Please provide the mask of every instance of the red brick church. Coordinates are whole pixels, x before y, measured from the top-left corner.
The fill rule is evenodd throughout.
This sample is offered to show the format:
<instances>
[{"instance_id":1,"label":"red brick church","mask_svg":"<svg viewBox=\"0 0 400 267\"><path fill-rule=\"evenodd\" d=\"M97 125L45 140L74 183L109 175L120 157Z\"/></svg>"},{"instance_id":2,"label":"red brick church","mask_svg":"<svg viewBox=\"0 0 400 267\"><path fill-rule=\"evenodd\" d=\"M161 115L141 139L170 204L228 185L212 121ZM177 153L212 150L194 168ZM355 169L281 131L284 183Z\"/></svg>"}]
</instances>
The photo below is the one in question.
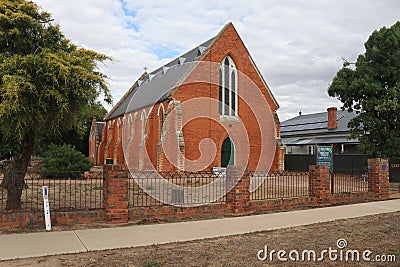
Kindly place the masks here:
<instances>
[{"instance_id":1,"label":"red brick church","mask_svg":"<svg viewBox=\"0 0 400 267\"><path fill-rule=\"evenodd\" d=\"M284 150L280 137L280 123L276 112L279 107L255 63L233 25L229 23L214 37L152 72L143 74L106 116L103 123L93 121L89 143L89 157L97 166L107 163L126 164L132 169L139 170L176 171L187 170L192 171L205 170L232 165L245 165L249 170L264 169L283 169Z\"/></svg>"}]
</instances>

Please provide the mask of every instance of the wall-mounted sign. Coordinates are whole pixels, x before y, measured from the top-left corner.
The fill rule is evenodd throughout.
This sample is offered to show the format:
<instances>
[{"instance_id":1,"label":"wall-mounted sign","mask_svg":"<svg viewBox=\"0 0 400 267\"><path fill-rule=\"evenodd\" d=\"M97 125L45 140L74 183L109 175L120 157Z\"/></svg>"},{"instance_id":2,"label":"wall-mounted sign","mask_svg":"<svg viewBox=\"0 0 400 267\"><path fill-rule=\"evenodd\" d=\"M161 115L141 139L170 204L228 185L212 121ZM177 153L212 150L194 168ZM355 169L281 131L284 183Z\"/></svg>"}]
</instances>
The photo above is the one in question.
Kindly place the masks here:
<instances>
[{"instance_id":1,"label":"wall-mounted sign","mask_svg":"<svg viewBox=\"0 0 400 267\"><path fill-rule=\"evenodd\" d=\"M330 172L331 174L333 170L333 163L332 146L317 146L317 165L322 166L329 166Z\"/></svg>"}]
</instances>

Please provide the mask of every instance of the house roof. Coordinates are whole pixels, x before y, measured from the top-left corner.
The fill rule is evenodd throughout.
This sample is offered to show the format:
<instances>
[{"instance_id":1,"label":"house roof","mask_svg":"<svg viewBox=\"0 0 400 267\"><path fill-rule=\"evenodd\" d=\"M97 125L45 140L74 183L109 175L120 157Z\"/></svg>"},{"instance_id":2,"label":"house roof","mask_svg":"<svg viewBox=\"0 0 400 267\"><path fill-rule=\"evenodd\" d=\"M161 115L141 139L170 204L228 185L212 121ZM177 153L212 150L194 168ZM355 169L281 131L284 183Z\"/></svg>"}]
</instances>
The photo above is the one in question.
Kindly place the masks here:
<instances>
[{"instance_id":1,"label":"house roof","mask_svg":"<svg viewBox=\"0 0 400 267\"><path fill-rule=\"evenodd\" d=\"M333 129L327 129L328 119L328 112L317 113L305 115L300 115L294 118L285 121L281 123L281 137L313 136L314 135L326 135L344 133L349 133L348 122L357 115L353 112L339 110L337 112L337 128Z\"/></svg>"},{"instance_id":2,"label":"house roof","mask_svg":"<svg viewBox=\"0 0 400 267\"><path fill-rule=\"evenodd\" d=\"M202 59L206 54L214 43L231 23L227 23L218 34L210 39L171 61L163 66L149 73L144 73L133 85L121 99L106 116L105 120L113 119L127 113L142 109L146 107L165 100L170 96L177 87L179 87L187 76ZM277 102L249 53L250 59L277 107L279 107Z\"/></svg>"},{"instance_id":3,"label":"house roof","mask_svg":"<svg viewBox=\"0 0 400 267\"><path fill-rule=\"evenodd\" d=\"M326 137L306 138L296 138L284 142L286 146L297 146L310 145L321 144L319 145L328 144L338 144L336 143L345 144L357 144L359 143L357 139L349 139L345 136L340 136L338 137Z\"/></svg>"}]
</instances>

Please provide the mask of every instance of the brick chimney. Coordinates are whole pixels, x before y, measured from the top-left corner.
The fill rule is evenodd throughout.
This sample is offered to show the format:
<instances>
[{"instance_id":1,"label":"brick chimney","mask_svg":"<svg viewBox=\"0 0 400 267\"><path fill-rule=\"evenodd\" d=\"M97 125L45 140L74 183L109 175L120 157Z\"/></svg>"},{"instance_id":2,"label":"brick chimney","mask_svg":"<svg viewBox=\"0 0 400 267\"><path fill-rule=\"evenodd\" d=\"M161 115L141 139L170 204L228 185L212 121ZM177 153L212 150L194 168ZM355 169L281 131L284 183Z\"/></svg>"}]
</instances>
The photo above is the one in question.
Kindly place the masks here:
<instances>
[{"instance_id":1,"label":"brick chimney","mask_svg":"<svg viewBox=\"0 0 400 267\"><path fill-rule=\"evenodd\" d=\"M327 125L328 130L332 130L337 128L337 108L335 107L331 107L327 109L328 113L328 127Z\"/></svg>"}]
</instances>

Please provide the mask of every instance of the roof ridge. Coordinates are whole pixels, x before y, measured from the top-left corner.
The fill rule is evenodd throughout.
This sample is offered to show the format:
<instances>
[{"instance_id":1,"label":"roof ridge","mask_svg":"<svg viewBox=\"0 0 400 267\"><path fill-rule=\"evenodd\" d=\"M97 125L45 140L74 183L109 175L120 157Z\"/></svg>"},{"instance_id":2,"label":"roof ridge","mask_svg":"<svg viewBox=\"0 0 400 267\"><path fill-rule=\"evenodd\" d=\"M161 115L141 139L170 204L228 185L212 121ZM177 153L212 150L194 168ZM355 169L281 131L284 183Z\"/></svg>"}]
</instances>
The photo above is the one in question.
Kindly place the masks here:
<instances>
[{"instance_id":1,"label":"roof ridge","mask_svg":"<svg viewBox=\"0 0 400 267\"><path fill-rule=\"evenodd\" d=\"M285 122L292 120L294 120L308 117L312 116L321 115L327 115L328 113L328 111L322 111L324 112L320 112L305 114L299 115L295 117L288 119L282 122L282 123ZM355 112L350 112L346 110L344 110L338 109L337 112L345 115L354 113Z\"/></svg>"},{"instance_id":2,"label":"roof ridge","mask_svg":"<svg viewBox=\"0 0 400 267\"><path fill-rule=\"evenodd\" d=\"M213 40L213 39L217 37L215 36L212 37L206 41L205 41L189 50L182 54L174 58L167 63L159 67L153 71L148 74L155 74L159 72L164 67L171 67L177 65L175 64L171 64L175 61L180 59L178 58L184 58L184 56L189 54L191 52L197 49L201 46ZM206 47L207 49L213 42Z\"/></svg>"},{"instance_id":3,"label":"roof ridge","mask_svg":"<svg viewBox=\"0 0 400 267\"><path fill-rule=\"evenodd\" d=\"M138 87L138 82L143 75L142 76L138 78L125 94L122 97L117 103L118 104L114 105L112 109L108 112L104 118L104 120L106 120L110 118L110 117L114 112L125 100L131 93L133 91Z\"/></svg>"},{"instance_id":4,"label":"roof ridge","mask_svg":"<svg viewBox=\"0 0 400 267\"><path fill-rule=\"evenodd\" d=\"M140 76L123 96L112 109L108 112L104 118L104 120L105 120L109 119L112 115L125 100L133 91L139 87L140 87L139 81L144 81L148 78L150 78L150 75L155 75L161 71L166 67L171 67L179 64L174 64L172 63L182 58L183 58L200 47L200 46L204 46L205 44L209 43L206 47L201 56L205 55L209 50L209 47L213 45L218 36L220 36L222 32L226 29L229 24L229 23L224 26L224 27L218 34L205 41L189 50L181 54L165 64L148 73L146 71ZM198 58L194 58L194 61L199 61L204 57L196 57Z\"/></svg>"}]
</instances>

